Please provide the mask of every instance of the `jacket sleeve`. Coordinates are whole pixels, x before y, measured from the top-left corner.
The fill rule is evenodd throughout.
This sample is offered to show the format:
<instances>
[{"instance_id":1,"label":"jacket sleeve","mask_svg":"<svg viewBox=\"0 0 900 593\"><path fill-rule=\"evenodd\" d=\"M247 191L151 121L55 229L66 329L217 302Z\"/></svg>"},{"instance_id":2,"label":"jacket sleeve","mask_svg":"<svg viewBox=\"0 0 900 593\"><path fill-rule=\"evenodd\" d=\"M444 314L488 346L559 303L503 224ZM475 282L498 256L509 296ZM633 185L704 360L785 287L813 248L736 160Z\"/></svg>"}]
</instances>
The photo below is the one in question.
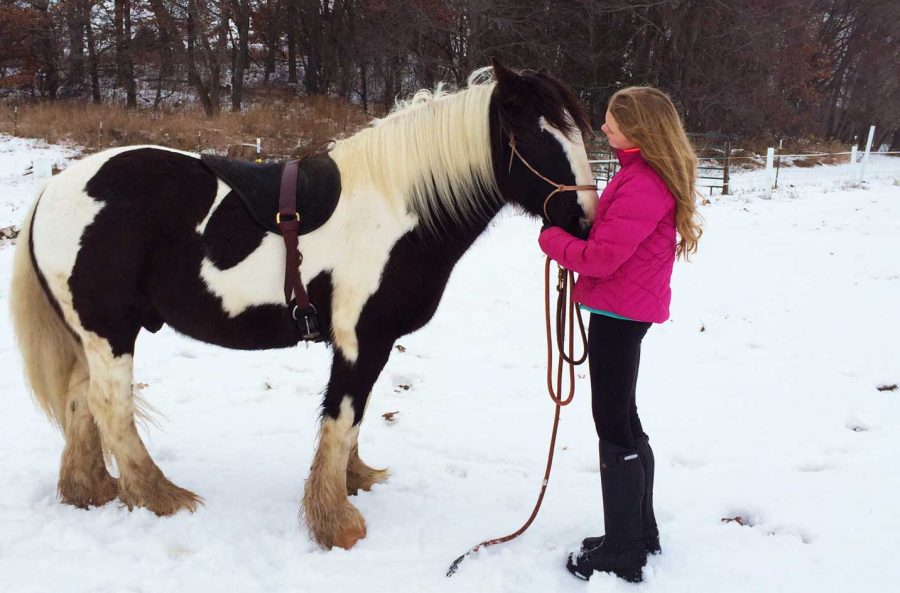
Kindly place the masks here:
<instances>
[{"instance_id":1,"label":"jacket sleeve","mask_svg":"<svg viewBox=\"0 0 900 593\"><path fill-rule=\"evenodd\" d=\"M549 257L572 271L592 277L603 278L611 275L634 254L638 247L653 231L666 214L670 206L667 192L662 192L649 180L635 178L621 184L602 221L587 240L579 240L558 227L552 227L540 234L539 241L540 247Z\"/></svg>"}]
</instances>

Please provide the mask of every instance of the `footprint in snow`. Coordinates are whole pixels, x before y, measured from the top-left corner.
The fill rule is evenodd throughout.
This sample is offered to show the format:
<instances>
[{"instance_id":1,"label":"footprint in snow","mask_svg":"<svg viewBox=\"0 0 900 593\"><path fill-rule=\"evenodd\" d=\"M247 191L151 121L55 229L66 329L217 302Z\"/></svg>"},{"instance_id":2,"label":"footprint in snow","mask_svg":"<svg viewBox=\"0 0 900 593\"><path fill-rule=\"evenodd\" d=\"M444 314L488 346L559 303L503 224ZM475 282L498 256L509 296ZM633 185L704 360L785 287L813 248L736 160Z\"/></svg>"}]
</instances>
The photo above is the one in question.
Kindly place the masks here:
<instances>
[{"instance_id":1,"label":"footprint in snow","mask_svg":"<svg viewBox=\"0 0 900 593\"><path fill-rule=\"evenodd\" d=\"M860 432L868 432L872 428L865 423L855 420L849 420L845 423L845 427L849 430L859 433Z\"/></svg>"},{"instance_id":2,"label":"footprint in snow","mask_svg":"<svg viewBox=\"0 0 900 593\"><path fill-rule=\"evenodd\" d=\"M801 465L797 467L798 471L806 473L815 473L832 470L835 466L824 463L811 462L807 464Z\"/></svg>"}]
</instances>

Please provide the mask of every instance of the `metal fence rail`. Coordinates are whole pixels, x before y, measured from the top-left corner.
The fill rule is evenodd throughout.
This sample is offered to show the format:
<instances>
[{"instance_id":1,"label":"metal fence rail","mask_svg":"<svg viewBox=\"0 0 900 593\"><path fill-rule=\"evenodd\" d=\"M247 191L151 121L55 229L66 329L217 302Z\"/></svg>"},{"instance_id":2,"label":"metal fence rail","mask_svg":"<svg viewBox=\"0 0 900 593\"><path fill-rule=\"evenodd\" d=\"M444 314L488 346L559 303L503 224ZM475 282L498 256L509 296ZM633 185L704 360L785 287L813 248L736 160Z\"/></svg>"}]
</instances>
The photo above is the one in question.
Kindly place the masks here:
<instances>
[{"instance_id":1,"label":"metal fence rail","mask_svg":"<svg viewBox=\"0 0 900 593\"><path fill-rule=\"evenodd\" d=\"M718 189L726 196L730 191L731 137L724 134L687 134L698 156L698 188L708 188L711 196L714 189ZM595 180L600 187L605 186L609 180L618 170L619 164L608 144L601 139L586 143L589 161Z\"/></svg>"},{"instance_id":2,"label":"metal fence rail","mask_svg":"<svg viewBox=\"0 0 900 593\"><path fill-rule=\"evenodd\" d=\"M781 169L788 166L801 168L820 164L812 160L833 157L846 158L853 167L852 177L859 181L864 181L870 154L889 156L900 155L898 151L884 151L872 152L871 147L874 130L873 125L870 129L865 151L861 151L854 145L850 151L785 154L780 153L780 148L768 148L766 155L733 156L730 136L723 134L688 134L698 158L697 185L698 190L709 190L710 196L717 188L723 196L731 193L731 167L742 162L750 162L765 170L770 189L777 189ZM599 188L604 187L619 168L618 160L606 142L601 139L586 143L589 163Z\"/></svg>"}]
</instances>

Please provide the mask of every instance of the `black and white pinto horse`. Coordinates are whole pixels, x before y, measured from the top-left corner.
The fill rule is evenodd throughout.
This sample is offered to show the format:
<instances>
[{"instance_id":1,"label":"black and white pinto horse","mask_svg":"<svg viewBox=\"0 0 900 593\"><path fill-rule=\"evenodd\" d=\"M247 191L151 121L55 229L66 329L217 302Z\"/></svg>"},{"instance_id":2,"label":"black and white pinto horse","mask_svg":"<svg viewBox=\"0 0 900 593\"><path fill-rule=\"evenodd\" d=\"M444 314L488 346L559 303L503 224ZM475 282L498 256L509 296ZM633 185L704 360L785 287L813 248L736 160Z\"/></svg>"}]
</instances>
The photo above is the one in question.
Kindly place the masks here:
<instances>
[{"instance_id":1,"label":"black and white pinto horse","mask_svg":"<svg viewBox=\"0 0 900 593\"><path fill-rule=\"evenodd\" d=\"M149 455L135 427L136 404L132 384L134 342L142 327L154 332L164 324L203 342L239 349L283 348L297 344L301 335L283 298L286 251L281 237L260 227L226 185L194 154L158 147L125 147L90 155L47 182L26 218L15 255L11 308L28 381L37 401L66 436L58 483L60 501L81 507L105 504L116 497L129 508L144 507L162 516L196 508L202 499L170 482ZM333 351L333 365L325 394L318 443L301 505L312 537L323 546L349 548L366 535L365 520L347 497L386 479L389 472L368 467L359 457L358 434L371 390L398 338L427 324L435 312L454 265L507 202L534 216L542 215L546 196L555 189L523 163L562 185L593 183L582 137L590 127L583 107L571 90L544 72L514 72L497 63L472 75L467 87L454 93L422 91L356 135L336 143L330 154L340 173L340 200L327 223L300 238L302 276ZM549 203L550 220L575 232L593 219L596 192L582 190L559 193ZM103 452L114 456L120 477L108 474ZM521 157L512 154L511 135Z\"/></svg>"}]
</instances>

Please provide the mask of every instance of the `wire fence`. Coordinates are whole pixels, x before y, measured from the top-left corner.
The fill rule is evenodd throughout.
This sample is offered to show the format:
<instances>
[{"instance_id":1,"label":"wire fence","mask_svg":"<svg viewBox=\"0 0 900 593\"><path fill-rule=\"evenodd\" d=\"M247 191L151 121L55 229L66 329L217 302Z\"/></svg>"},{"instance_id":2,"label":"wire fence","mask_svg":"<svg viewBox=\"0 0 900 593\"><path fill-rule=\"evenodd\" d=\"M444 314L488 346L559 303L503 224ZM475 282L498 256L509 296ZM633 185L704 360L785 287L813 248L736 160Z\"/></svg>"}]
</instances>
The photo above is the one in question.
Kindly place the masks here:
<instances>
[{"instance_id":1,"label":"wire fence","mask_svg":"<svg viewBox=\"0 0 900 593\"><path fill-rule=\"evenodd\" d=\"M698 193L728 195L736 189L777 190L779 186L801 181L807 183L814 179L831 182L862 183L873 177L900 177L900 151L872 150L873 125L864 151L853 145L849 151L793 153L782 153L780 148L769 147L765 155L733 150L730 136L719 134L688 134L698 156L697 187ZM619 168L618 160L605 142L588 143L589 160L598 188L602 189ZM823 165L838 165L830 168Z\"/></svg>"}]
</instances>

